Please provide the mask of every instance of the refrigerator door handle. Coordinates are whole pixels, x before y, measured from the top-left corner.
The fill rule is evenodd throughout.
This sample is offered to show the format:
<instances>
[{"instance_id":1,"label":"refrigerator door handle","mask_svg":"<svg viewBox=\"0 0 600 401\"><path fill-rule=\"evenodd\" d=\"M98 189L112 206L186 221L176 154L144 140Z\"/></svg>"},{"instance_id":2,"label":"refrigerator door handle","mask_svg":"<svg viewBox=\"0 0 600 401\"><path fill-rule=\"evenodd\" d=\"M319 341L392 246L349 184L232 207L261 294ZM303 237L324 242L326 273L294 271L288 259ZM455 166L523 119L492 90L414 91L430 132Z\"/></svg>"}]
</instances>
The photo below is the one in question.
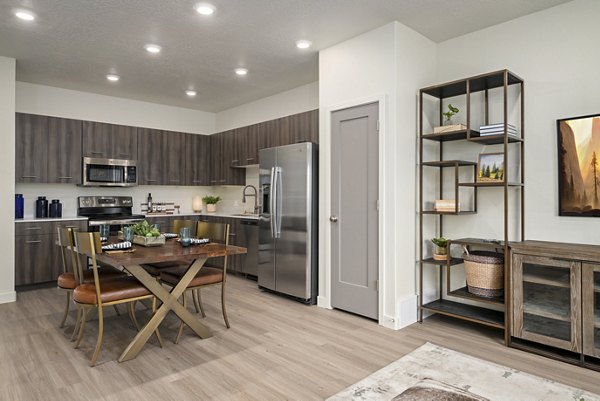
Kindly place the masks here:
<instances>
[{"instance_id":1,"label":"refrigerator door handle","mask_svg":"<svg viewBox=\"0 0 600 401\"><path fill-rule=\"evenodd\" d=\"M275 201L276 197L275 176L275 167L271 167L270 186L270 205L269 215L270 223L271 237L275 239L275 207L276 203Z\"/></svg>"},{"instance_id":2,"label":"refrigerator door handle","mask_svg":"<svg viewBox=\"0 0 600 401\"><path fill-rule=\"evenodd\" d=\"M282 212L281 214L282 200L281 192L282 184L282 171L281 167L276 166L275 169L275 194L276 192L275 204L276 206L274 210L275 224L275 238L281 238L281 226Z\"/></svg>"}]
</instances>

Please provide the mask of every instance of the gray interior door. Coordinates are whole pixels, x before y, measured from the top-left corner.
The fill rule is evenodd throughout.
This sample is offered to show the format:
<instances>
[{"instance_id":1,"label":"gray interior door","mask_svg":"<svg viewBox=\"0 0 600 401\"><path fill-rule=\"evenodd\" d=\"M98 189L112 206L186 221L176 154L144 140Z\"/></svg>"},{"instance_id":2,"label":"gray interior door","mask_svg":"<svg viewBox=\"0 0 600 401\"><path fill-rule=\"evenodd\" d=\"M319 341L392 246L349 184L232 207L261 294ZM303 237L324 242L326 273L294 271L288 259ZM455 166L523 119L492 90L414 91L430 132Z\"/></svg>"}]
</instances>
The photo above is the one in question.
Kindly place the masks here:
<instances>
[{"instance_id":1,"label":"gray interior door","mask_svg":"<svg viewBox=\"0 0 600 401\"><path fill-rule=\"evenodd\" d=\"M330 222L331 226L332 306L341 309L374 319L378 319L378 181L378 102L332 112L332 193Z\"/></svg>"}]
</instances>

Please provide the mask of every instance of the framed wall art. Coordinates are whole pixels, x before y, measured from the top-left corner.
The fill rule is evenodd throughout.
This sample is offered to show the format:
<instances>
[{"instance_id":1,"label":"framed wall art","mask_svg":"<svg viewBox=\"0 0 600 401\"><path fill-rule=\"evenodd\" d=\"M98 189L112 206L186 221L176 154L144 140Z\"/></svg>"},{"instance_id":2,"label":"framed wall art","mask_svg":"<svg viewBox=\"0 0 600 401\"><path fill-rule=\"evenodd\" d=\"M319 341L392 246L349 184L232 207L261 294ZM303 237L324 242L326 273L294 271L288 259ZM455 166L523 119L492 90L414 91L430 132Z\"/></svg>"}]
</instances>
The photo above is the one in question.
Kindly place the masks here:
<instances>
[{"instance_id":1,"label":"framed wall art","mask_svg":"<svg viewBox=\"0 0 600 401\"><path fill-rule=\"evenodd\" d=\"M559 216L583 216L600 217L600 114L599 114L557 120L558 148Z\"/></svg>"},{"instance_id":2,"label":"framed wall art","mask_svg":"<svg viewBox=\"0 0 600 401\"><path fill-rule=\"evenodd\" d=\"M480 153L478 159L478 166L477 183L503 183L505 178L504 157L504 152L498 153Z\"/></svg>"}]
</instances>

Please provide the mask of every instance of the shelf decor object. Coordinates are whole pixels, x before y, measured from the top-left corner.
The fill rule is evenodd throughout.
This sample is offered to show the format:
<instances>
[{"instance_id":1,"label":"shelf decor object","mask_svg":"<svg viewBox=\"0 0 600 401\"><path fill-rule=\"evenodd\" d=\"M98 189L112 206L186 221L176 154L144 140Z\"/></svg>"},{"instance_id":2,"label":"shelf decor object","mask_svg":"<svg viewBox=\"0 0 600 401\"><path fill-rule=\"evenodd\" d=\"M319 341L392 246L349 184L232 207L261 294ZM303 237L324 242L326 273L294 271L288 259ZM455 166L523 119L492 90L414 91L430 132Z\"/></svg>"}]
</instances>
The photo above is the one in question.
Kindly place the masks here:
<instances>
[{"instance_id":1,"label":"shelf decor object","mask_svg":"<svg viewBox=\"0 0 600 401\"><path fill-rule=\"evenodd\" d=\"M439 261L446 261L448 258L448 240L443 237L438 237L430 239L435 246L435 250L433 254L433 259Z\"/></svg>"},{"instance_id":2,"label":"shelf decor object","mask_svg":"<svg viewBox=\"0 0 600 401\"><path fill-rule=\"evenodd\" d=\"M477 183L500 183L504 182L505 175L504 160L504 155L503 151L498 153L480 153L478 159L478 166Z\"/></svg>"},{"instance_id":3,"label":"shelf decor object","mask_svg":"<svg viewBox=\"0 0 600 401\"><path fill-rule=\"evenodd\" d=\"M192 202L192 208L195 213L199 213L202 212L202 205L203 207L202 197L200 196L194 196Z\"/></svg>"},{"instance_id":4,"label":"shelf decor object","mask_svg":"<svg viewBox=\"0 0 600 401\"><path fill-rule=\"evenodd\" d=\"M467 250L463 256L465 268L467 288L469 293L488 298L501 297L504 293L504 259L502 254L493 252L483 251L476 251L469 253Z\"/></svg>"},{"instance_id":5,"label":"shelf decor object","mask_svg":"<svg viewBox=\"0 0 600 401\"><path fill-rule=\"evenodd\" d=\"M600 114L557 120L558 142L558 156L559 212L559 216L600 217Z\"/></svg>"},{"instance_id":6,"label":"shelf decor object","mask_svg":"<svg viewBox=\"0 0 600 401\"><path fill-rule=\"evenodd\" d=\"M423 322L424 312L446 315L502 330L505 344L510 344L511 301L507 294L510 287L509 266L510 241L522 241L524 237L524 80L508 70L500 70L424 88L419 91L419 252L418 256L419 276L419 321ZM463 216L469 216L469 226L479 231L477 235L498 236L497 241L478 238L461 238L449 240L446 260L437 260L427 246L427 237L458 237L452 230ZM478 269L485 266L479 265L468 281L457 274L474 262L456 256L455 247L465 248L472 255L483 250L499 254L488 270ZM482 208L499 218L499 224L486 235L489 220L477 225L478 203L478 192L494 188L489 196L496 196L496 202L490 202L488 196ZM463 124L448 131L449 127L443 124L448 113L454 115L456 107L451 105L459 105L464 116ZM466 155L464 160L457 160L449 155ZM428 299L423 299L428 294L436 294Z\"/></svg>"}]
</instances>

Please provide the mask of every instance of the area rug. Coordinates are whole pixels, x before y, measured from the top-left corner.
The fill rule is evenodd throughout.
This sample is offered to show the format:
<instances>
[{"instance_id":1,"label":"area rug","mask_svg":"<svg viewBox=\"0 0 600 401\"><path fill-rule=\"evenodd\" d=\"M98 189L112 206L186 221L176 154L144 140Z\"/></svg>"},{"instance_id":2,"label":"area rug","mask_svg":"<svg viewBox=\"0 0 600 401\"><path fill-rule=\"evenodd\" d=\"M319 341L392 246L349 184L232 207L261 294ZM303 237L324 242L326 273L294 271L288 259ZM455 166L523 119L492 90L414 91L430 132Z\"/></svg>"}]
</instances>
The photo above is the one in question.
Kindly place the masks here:
<instances>
[{"instance_id":1,"label":"area rug","mask_svg":"<svg viewBox=\"0 0 600 401\"><path fill-rule=\"evenodd\" d=\"M419 348L328 399L328 401L347 400L435 401L589 401L600 401L600 396L510 368L492 363L435 345L427 343Z\"/></svg>"}]
</instances>

